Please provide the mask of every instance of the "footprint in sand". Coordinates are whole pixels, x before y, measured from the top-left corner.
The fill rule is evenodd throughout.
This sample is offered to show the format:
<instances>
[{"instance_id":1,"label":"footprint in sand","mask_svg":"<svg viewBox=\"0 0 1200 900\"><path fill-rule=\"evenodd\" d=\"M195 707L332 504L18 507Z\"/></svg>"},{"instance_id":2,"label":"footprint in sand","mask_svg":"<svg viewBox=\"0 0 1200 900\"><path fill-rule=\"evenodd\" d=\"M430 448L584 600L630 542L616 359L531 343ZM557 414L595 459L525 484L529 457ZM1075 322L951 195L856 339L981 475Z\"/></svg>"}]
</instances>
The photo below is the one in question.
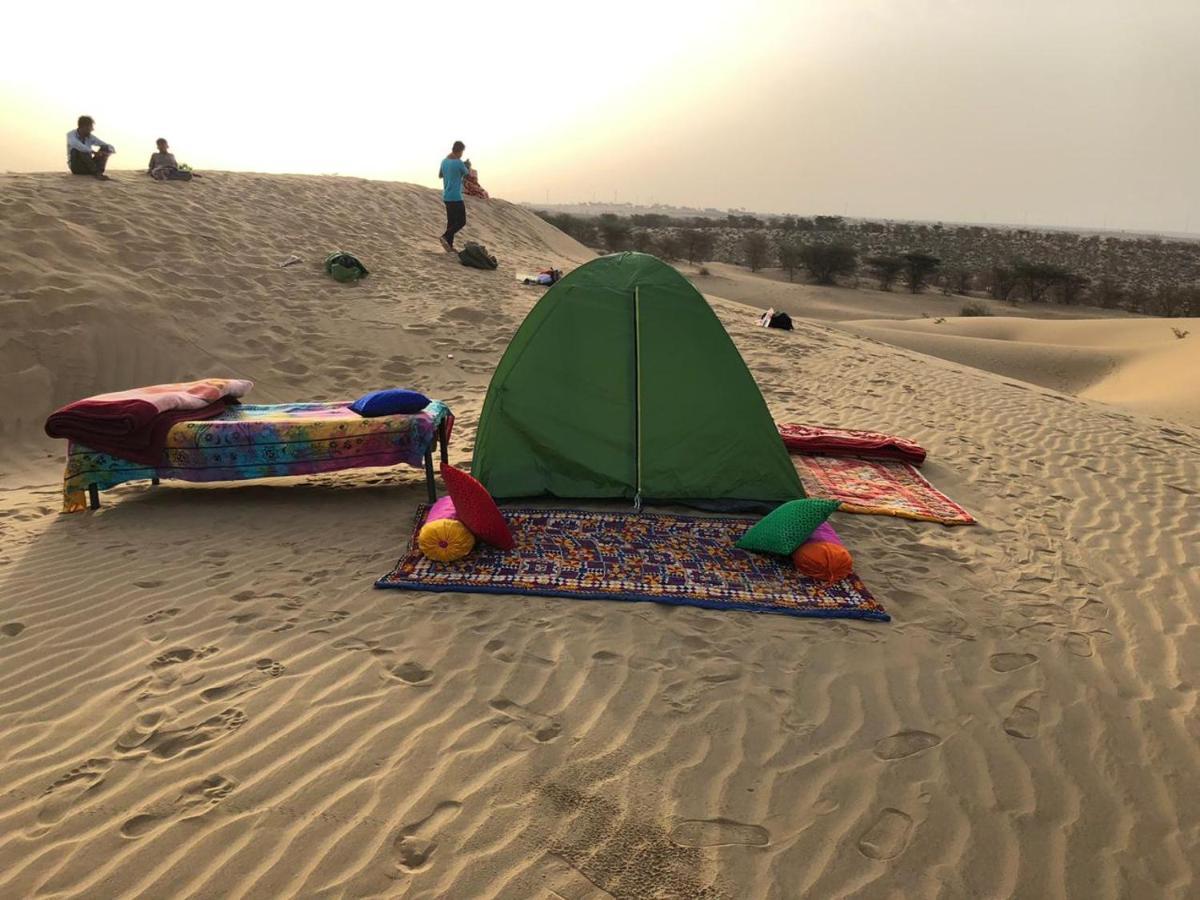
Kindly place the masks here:
<instances>
[{"instance_id":1,"label":"footprint in sand","mask_svg":"<svg viewBox=\"0 0 1200 900\"><path fill-rule=\"evenodd\" d=\"M484 644L484 649L492 655L496 659L502 662L510 663L514 661L515 657L511 650L507 649L504 641L497 639L493 639Z\"/></svg>"},{"instance_id":2,"label":"footprint in sand","mask_svg":"<svg viewBox=\"0 0 1200 900\"><path fill-rule=\"evenodd\" d=\"M681 822L674 827L670 834L671 840L678 845L692 848L727 846L766 846L770 840L770 832L761 826L742 823L722 818L707 820L689 820Z\"/></svg>"},{"instance_id":3,"label":"footprint in sand","mask_svg":"<svg viewBox=\"0 0 1200 900\"><path fill-rule=\"evenodd\" d=\"M350 651L369 651L371 654L379 656L390 654L392 651L379 646L378 642L356 637L345 637L337 640L332 643L332 648Z\"/></svg>"},{"instance_id":4,"label":"footprint in sand","mask_svg":"<svg viewBox=\"0 0 1200 900\"><path fill-rule=\"evenodd\" d=\"M171 822L197 818L206 814L234 790L237 782L218 774L186 785L174 802L172 810L166 813L150 813L133 816L122 825L120 831L123 836L134 839L141 837Z\"/></svg>"},{"instance_id":5,"label":"footprint in sand","mask_svg":"<svg viewBox=\"0 0 1200 900\"><path fill-rule=\"evenodd\" d=\"M263 658L256 661L253 671L240 676L232 681L206 689L200 692L201 699L206 702L223 701L239 697L256 689L271 679L278 677L286 671L286 666L269 658Z\"/></svg>"},{"instance_id":6,"label":"footprint in sand","mask_svg":"<svg viewBox=\"0 0 1200 900\"><path fill-rule=\"evenodd\" d=\"M150 624L174 617L182 610L178 608L159 609L147 615L142 618L142 622L146 624Z\"/></svg>"},{"instance_id":7,"label":"footprint in sand","mask_svg":"<svg viewBox=\"0 0 1200 900\"><path fill-rule=\"evenodd\" d=\"M324 626L337 624L343 622L350 616L350 612L345 610L333 610L322 615L318 613L310 624L318 626L309 632L314 634L323 633L327 633Z\"/></svg>"},{"instance_id":8,"label":"footprint in sand","mask_svg":"<svg viewBox=\"0 0 1200 900\"><path fill-rule=\"evenodd\" d=\"M1025 739L1031 739L1037 736L1040 723L1040 713L1036 705L1038 693L1031 693L1020 700L1003 722L1004 731L1014 737Z\"/></svg>"},{"instance_id":9,"label":"footprint in sand","mask_svg":"<svg viewBox=\"0 0 1200 900\"><path fill-rule=\"evenodd\" d=\"M32 837L42 833L66 817L70 810L81 800L96 793L102 784L105 776L112 764L112 760L108 758L93 758L71 770L48 787L44 793L44 798L37 815L37 826L28 832L28 836Z\"/></svg>"},{"instance_id":10,"label":"footprint in sand","mask_svg":"<svg viewBox=\"0 0 1200 900\"><path fill-rule=\"evenodd\" d=\"M511 720L522 725L532 739L540 743L546 743L554 740L561 734L562 725L550 717L530 710L505 698L501 697L491 701L490 706Z\"/></svg>"},{"instance_id":11,"label":"footprint in sand","mask_svg":"<svg viewBox=\"0 0 1200 900\"><path fill-rule=\"evenodd\" d=\"M219 648L212 646L205 646L198 649L194 649L186 647L174 648L166 651L155 658L148 666L152 669L158 669L194 660L202 659L217 652Z\"/></svg>"},{"instance_id":12,"label":"footprint in sand","mask_svg":"<svg viewBox=\"0 0 1200 900\"><path fill-rule=\"evenodd\" d=\"M925 751L941 743L942 738L935 734L918 730L905 730L877 741L874 747L874 753L881 760L890 761L909 757Z\"/></svg>"},{"instance_id":13,"label":"footprint in sand","mask_svg":"<svg viewBox=\"0 0 1200 900\"><path fill-rule=\"evenodd\" d=\"M167 718L166 712L160 711L144 714L136 719L134 725L117 740L115 748L126 759L152 758L161 761L193 755L238 730L247 720L242 709L228 708L193 725L167 729L162 727Z\"/></svg>"},{"instance_id":14,"label":"footprint in sand","mask_svg":"<svg viewBox=\"0 0 1200 900\"><path fill-rule=\"evenodd\" d=\"M21 623L15 622L3 624L0 628L0 633L7 637L15 637L19 635L24 631L26 626Z\"/></svg>"},{"instance_id":15,"label":"footprint in sand","mask_svg":"<svg viewBox=\"0 0 1200 900\"><path fill-rule=\"evenodd\" d=\"M1095 652L1094 644L1097 639L1102 641L1111 637L1110 633L1101 629L1097 629L1087 633L1079 632L1070 632L1066 635L1065 642L1068 651L1074 655L1082 657L1092 657Z\"/></svg>"},{"instance_id":16,"label":"footprint in sand","mask_svg":"<svg viewBox=\"0 0 1200 900\"><path fill-rule=\"evenodd\" d=\"M387 677L412 685L420 685L427 684L432 678L432 671L413 661L408 661L386 667Z\"/></svg>"},{"instance_id":17,"label":"footprint in sand","mask_svg":"<svg viewBox=\"0 0 1200 900\"><path fill-rule=\"evenodd\" d=\"M1028 666L1038 661L1038 656L1027 653L1000 653L990 656L990 667L997 672L1011 672Z\"/></svg>"},{"instance_id":18,"label":"footprint in sand","mask_svg":"<svg viewBox=\"0 0 1200 900\"><path fill-rule=\"evenodd\" d=\"M462 804L456 801L446 801L438 804L430 815L419 821L402 827L393 843L393 848L399 867L406 872L415 872L425 868L438 845L436 839L440 831L460 813Z\"/></svg>"},{"instance_id":19,"label":"footprint in sand","mask_svg":"<svg viewBox=\"0 0 1200 900\"><path fill-rule=\"evenodd\" d=\"M913 822L910 816L896 808L885 808L876 817L873 822L860 837L857 845L860 852L869 859L886 860L894 858L904 851L909 841L913 828Z\"/></svg>"}]
</instances>

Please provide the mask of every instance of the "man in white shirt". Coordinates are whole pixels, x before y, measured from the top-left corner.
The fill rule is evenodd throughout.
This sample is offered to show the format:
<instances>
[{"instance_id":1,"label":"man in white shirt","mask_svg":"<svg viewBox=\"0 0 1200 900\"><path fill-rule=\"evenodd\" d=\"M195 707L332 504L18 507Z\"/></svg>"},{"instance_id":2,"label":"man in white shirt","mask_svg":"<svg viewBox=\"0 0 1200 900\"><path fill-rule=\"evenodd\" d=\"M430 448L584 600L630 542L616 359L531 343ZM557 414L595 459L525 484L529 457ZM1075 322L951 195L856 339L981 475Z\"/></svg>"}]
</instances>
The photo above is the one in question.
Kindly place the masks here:
<instances>
[{"instance_id":1,"label":"man in white shirt","mask_svg":"<svg viewBox=\"0 0 1200 900\"><path fill-rule=\"evenodd\" d=\"M115 148L92 133L94 122L90 116L81 116L78 120L78 128L67 133L68 164L70 171L76 175L89 175L100 179L109 180L104 173L108 157L115 152ZM93 147L99 148L93 152Z\"/></svg>"}]
</instances>

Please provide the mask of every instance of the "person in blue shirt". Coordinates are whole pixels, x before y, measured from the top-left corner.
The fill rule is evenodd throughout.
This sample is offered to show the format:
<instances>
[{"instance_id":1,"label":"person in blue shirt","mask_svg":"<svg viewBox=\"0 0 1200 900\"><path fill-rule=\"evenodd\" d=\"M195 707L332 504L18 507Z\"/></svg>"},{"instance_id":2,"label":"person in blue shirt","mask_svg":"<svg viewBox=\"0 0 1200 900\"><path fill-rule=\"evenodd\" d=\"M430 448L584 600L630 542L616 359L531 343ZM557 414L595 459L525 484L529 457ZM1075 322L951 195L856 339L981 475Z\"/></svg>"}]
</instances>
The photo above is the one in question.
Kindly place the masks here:
<instances>
[{"instance_id":1,"label":"person in blue shirt","mask_svg":"<svg viewBox=\"0 0 1200 900\"><path fill-rule=\"evenodd\" d=\"M101 179L108 180L105 170L108 157L115 152L115 148L96 136L93 132L94 122L91 116L79 116L76 129L67 134L68 169L75 175L88 175Z\"/></svg>"},{"instance_id":2,"label":"person in blue shirt","mask_svg":"<svg viewBox=\"0 0 1200 900\"><path fill-rule=\"evenodd\" d=\"M466 210L462 188L463 179L470 172L470 160L461 159L466 145L461 141L455 141L450 154L442 160L438 176L443 182L443 197L447 214L447 229L439 239L446 252L454 252L454 237L466 224Z\"/></svg>"}]
</instances>

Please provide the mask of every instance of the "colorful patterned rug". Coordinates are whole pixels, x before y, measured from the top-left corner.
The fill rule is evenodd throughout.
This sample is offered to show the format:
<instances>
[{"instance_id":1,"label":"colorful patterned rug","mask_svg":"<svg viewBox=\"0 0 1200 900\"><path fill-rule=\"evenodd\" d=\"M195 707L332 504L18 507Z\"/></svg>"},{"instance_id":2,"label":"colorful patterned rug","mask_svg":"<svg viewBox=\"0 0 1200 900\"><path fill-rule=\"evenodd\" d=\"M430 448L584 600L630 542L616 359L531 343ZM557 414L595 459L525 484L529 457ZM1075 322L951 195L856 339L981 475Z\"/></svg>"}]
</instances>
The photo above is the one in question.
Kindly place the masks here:
<instances>
[{"instance_id":1,"label":"colorful patterned rug","mask_svg":"<svg viewBox=\"0 0 1200 900\"><path fill-rule=\"evenodd\" d=\"M412 541L393 571L376 582L376 587L434 591L541 595L583 599L645 601L728 610L745 610L799 616L854 618L889 621L890 617L856 575L830 585L798 574L789 560L741 551L733 545L751 523L748 519L524 508L502 510L517 544L513 550L503 551L480 543L467 558L446 564L430 561L416 547L416 534L426 509L418 509Z\"/></svg>"},{"instance_id":2,"label":"colorful patterned rug","mask_svg":"<svg viewBox=\"0 0 1200 900\"><path fill-rule=\"evenodd\" d=\"M976 520L965 510L936 489L911 464L893 460L871 460L852 457L816 456L793 454L793 460L806 493L810 497L842 501L841 512L887 515L936 522L947 525L976 525Z\"/></svg>"}]
</instances>

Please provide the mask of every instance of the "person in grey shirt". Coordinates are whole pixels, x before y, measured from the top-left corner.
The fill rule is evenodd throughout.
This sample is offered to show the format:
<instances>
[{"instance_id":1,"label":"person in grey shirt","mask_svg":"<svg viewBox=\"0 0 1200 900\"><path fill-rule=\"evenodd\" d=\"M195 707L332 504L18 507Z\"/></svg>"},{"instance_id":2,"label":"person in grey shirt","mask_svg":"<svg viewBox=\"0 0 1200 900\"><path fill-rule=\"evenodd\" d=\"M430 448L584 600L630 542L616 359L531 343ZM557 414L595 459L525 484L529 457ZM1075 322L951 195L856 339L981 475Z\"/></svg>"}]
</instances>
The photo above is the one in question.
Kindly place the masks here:
<instances>
[{"instance_id":1,"label":"person in grey shirt","mask_svg":"<svg viewBox=\"0 0 1200 900\"><path fill-rule=\"evenodd\" d=\"M73 175L89 175L100 179L109 180L104 172L109 156L116 152L114 147L93 134L94 120L89 116L79 116L77 129L67 133L68 166Z\"/></svg>"}]
</instances>

